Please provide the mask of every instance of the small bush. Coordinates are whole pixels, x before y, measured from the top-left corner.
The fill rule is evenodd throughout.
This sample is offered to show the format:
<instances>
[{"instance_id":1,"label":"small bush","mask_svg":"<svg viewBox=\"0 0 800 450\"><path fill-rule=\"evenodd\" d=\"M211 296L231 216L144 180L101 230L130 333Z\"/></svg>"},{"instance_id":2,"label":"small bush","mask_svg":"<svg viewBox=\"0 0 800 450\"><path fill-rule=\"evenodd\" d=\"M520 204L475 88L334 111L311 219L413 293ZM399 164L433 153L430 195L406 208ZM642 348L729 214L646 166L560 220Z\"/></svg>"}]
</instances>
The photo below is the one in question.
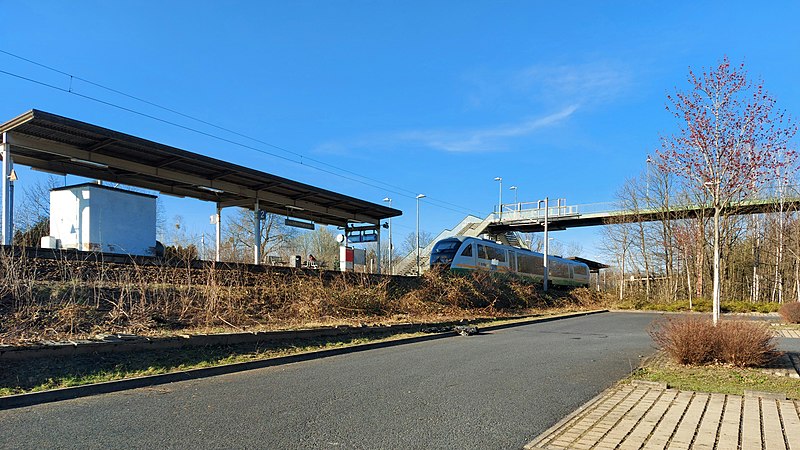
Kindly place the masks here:
<instances>
[{"instance_id":1,"label":"small bush","mask_svg":"<svg viewBox=\"0 0 800 450\"><path fill-rule=\"evenodd\" d=\"M682 364L697 365L715 362L732 364L739 367L759 366L773 359L776 354L776 345L773 335L765 324L746 321L730 321L720 322L716 327L707 319L689 317L669 320L654 324L649 331L657 346L668 354L677 362Z\"/></svg>"},{"instance_id":2,"label":"small bush","mask_svg":"<svg viewBox=\"0 0 800 450\"><path fill-rule=\"evenodd\" d=\"M800 323L800 302L791 302L783 305L778 311L781 316L785 322L790 323Z\"/></svg>"},{"instance_id":3,"label":"small bush","mask_svg":"<svg viewBox=\"0 0 800 450\"><path fill-rule=\"evenodd\" d=\"M725 321L719 322L716 328L717 354L717 359L723 362L729 363L739 367L748 367L759 366L773 359L776 351L776 347L773 335L767 324L747 321Z\"/></svg>"},{"instance_id":4,"label":"small bush","mask_svg":"<svg viewBox=\"0 0 800 450\"><path fill-rule=\"evenodd\" d=\"M690 317L658 323L651 327L649 332L656 344L660 348L681 364L690 364L695 365L704 364L714 359L716 343L714 327L710 320Z\"/></svg>"}]
</instances>

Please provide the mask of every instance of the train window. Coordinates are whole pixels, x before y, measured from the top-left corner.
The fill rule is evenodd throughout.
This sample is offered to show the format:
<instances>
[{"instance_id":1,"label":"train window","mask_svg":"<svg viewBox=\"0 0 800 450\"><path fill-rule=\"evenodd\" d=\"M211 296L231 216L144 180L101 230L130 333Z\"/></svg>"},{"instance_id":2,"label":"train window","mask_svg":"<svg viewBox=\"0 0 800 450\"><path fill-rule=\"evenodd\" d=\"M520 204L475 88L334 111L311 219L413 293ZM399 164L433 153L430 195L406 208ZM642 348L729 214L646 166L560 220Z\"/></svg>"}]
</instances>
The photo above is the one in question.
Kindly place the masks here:
<instances>
[{"instance_id":1,"label":"train window","mask_svg":"<svg viewBox=\"0 0 800 450\"><path fill-rule=\"evenodd\" d=\"M462 251L460 255L461 256L467 257L471 257L473 255L472 248L472 244L467 244L463 250Z\"/></svg>"},{"instance_id":2,"label":"train window","mask_svg":"<svg viewBox=\"0 0 800 450\"><path fill-rule=\"evenodd\" d=\"M538 275L544 275L544 263L543 256L533 256L532 259L532 263L533 269L531 273Z\"/></svg>"},{"instance_id":3,"label":"train window","mask_svg":"<svg viewBox=\"0 0 800 450\"><path fill-rule=\"evenodd\" d=\"M533 257L529 255L520 254L518 257L518 267L519 265L518 271L529 274L533 274L534 264Z\"/></svg>"},{"instance_id":4,"label":"train window","mask_svg":"<svg viewBox=\"0 0 800 450\"><path fill-rule=\"evenodd\" d=\"M487 252L489 256L488 260L489 259L495 259L501 262L506 262L506 252L504 249L500 249L493 247L487 247Z\"/></svg>"},{"instance_id":5,"label":"train window","mask_svg":"<svg viewBox=\"0 0 800 450\"><path fill-rule=\"evenodd\" d=\"M581 265L577 265L575 266L574 267L574 273L577 275L587 276L588 274L588 268L585 266Z\"/></svg>"},{"instance_id":6,"label":"train window","mask_svg":"<svg viewBox=\"0 0 800 450\"><path fill-rule=\"evenodd\" d=\"M487 247L484 245L478 244L478 258L487 260L491 259L488 254L487 251Z\"/></svg>"},{"instance_id":7,"label":"train window","mask_svg":"<svg viewBox=\"0 0 800 450\"><path fill-rule=\"evenodd\" d=\"M461 242L457 240L442 240L436 244L433 250L434 253L442 251L455 251L461 244Z\"/></svg>"},{"instance_id":8,"label":"train window","mask_svg":"<svg viewBox=\"0 0 800 450\"><path fill-rule=\"evenodd\" d=\"M560 261L554 260L549 260L550 266L548 270L550 274L554 277L567 278L571 278L570 276L569 265L566 264Z\"/></svg>"}]
</instances>

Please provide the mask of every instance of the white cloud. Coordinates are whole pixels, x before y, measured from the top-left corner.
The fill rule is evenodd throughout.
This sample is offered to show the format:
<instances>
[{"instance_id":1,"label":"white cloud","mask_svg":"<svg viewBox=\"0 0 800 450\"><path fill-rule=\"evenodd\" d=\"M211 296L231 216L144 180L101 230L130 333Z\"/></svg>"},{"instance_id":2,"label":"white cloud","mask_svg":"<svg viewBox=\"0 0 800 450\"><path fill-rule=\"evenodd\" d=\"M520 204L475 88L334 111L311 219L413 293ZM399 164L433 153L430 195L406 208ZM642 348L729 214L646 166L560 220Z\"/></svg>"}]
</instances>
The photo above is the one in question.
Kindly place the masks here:
<instances>
[{"instance_id":1,"label":"white cloud","mask_svg":"<svg viewBox=\"0 0 800 450\"><path fill-rule=\"evenodd\" d=\"M621 65L608 62L591 62L593 63L562 65L537 65L531 66L517 73L513 78L513 82L518 90L529 92L533 95L551 102L577 104L584 106L593 105L617 99L629 93L634 82L633 74L629 69Z\"/></svg>"},{"instance_id":2,"label":"white cloud","mask_svg":"<svg viewBox=\"0 0 800 450\"><path fill-rule=\"evenodd\" d=\"M394 136L396 140L415 143L428 147L449 152L488 152L498 150L502 145L504 139L525 136L529 135L537 131L560 123L566 120L578 110L577 105L571 105L551 114L541 117L530 119L517 123L500 125L494 127L453 131L437 130L425 130L400 133Z\"/></svg>"}]
</instances>

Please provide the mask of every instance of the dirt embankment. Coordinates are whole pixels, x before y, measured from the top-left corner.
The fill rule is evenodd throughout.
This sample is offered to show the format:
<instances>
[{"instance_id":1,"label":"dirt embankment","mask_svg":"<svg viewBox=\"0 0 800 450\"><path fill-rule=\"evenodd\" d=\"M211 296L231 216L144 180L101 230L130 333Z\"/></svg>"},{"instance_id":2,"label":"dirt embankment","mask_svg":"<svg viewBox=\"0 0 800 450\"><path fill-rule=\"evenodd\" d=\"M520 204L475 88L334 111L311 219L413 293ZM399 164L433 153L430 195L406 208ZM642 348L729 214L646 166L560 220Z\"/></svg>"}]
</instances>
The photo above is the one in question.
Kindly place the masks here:
<instances>
[{"instance_id":1,"label":"dirt embankment","mask_svg":"<svg viewBox=\"0 0 800 450\"><path fill-rule=\"evenodd\" d=\"M35 340L79 338L102 333L130 333L153 335L216 331L266 330L325 324L424 322L481 317L501 317L547 309L596 307L603 305L603 297L588 289L543 293L538 286L518 278L500 278L482 272L462 277L431 271L421 278L395 277L246 265L195 263L164 265L30 258L23 256L0 255L0 343L16 343Z\"/></svg>"}]
</instances>

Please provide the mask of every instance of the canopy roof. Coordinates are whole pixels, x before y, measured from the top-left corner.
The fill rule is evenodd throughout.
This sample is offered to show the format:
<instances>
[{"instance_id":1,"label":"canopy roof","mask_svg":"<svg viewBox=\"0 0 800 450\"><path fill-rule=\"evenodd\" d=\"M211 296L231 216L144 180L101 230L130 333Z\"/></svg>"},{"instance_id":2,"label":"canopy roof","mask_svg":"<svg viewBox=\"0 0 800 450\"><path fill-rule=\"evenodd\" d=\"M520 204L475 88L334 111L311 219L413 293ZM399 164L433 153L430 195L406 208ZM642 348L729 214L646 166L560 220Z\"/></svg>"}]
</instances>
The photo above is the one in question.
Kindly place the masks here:
<instances>
[{"instance_id":1,"label":"canopy roof","mask_svg":"<svg viewBox=\"0 0 800 450\"><path fill-rule=\"evenodd\" d=\"M575 256L565 258L567 259L583 263L588 265L591 272L599 272L599 270L609 268L610 266L599 262L579 257Z\"/></svg>"},{"instance_id":2,"label":"canopy roof","mask_svg":"<svg viewBox=\"0 0 800 450\"><path fill-rule=\"evenodd\" d=\"M69 174L153 190L173 196L188 197L218 203L221 207L236 206L253 209L257 198L261 210L330 225L344 226L349 222L379 224L382 219L402 215L401 211L224 161L208 157L76 120L37 110L31 110L0 125L0 133L5 133L14 162L44 171L62 174Z\"/></svg>"}]
</instances>

